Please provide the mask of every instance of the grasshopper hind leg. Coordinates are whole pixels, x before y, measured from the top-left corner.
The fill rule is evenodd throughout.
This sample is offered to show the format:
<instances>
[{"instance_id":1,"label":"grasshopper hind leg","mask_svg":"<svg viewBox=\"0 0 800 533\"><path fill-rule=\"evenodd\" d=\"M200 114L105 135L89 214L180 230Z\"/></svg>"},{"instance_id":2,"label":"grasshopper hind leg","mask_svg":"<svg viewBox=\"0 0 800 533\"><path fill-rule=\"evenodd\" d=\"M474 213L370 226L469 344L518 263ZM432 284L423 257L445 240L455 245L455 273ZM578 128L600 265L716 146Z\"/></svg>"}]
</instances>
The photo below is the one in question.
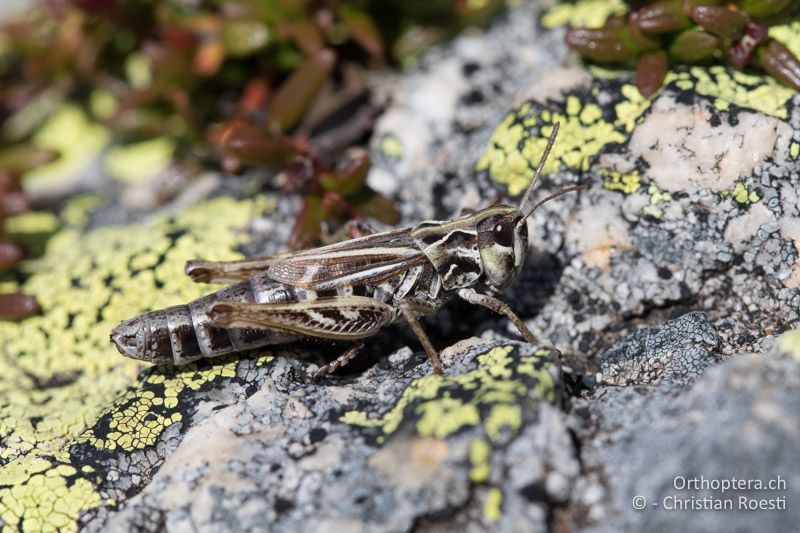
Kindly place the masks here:
<instances>
[{"instance_id":1,"label":"grasshopper hind leg","mask_svg":"<svg viewBox=\"0 0 800 533\"><path fill-rule=\"evenodd\" d=\"M363 343L358 343L349 348L343 353L331 362L323 366L312 375L312 380L317 380L332 373L348 364L357 356L364 345Z\"/></svg>"}]
</instances>

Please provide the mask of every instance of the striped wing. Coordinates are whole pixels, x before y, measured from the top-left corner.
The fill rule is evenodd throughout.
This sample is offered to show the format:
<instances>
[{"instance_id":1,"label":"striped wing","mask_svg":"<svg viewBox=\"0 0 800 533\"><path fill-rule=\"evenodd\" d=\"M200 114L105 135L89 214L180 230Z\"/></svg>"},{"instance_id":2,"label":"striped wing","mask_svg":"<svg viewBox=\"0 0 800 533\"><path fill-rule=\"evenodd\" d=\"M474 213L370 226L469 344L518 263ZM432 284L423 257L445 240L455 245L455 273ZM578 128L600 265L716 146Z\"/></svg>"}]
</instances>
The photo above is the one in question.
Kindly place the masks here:
<instances>
[{"instance_id":1,"label":"striped wing","mask_svg":"<svg viewBox=\"0 0 800 533\"><path fill-rule=\"evenodd\" d=\"M349 285L372 284L385 280L407 269L423 264L427 260L424 254L409 238L411 229L401 229L350 240L345 242L306 251L282 258L268 268L267 274L272 280L311 290L320 290L333 289Z\"/></svg>"}]
</instances>

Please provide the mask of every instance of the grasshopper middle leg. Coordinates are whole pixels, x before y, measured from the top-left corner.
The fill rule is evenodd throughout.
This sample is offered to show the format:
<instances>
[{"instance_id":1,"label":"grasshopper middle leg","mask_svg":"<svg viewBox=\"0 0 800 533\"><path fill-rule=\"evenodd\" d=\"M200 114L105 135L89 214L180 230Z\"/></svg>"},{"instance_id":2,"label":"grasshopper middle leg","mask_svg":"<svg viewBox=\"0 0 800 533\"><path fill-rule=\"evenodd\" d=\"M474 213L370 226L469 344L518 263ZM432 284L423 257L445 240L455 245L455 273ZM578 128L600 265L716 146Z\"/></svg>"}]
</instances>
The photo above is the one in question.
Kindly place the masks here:
<instances>
[{"instance_id":1,"label":"grasshopper middle leg","mask_svg":"<svg viewBox=\"0 0 800 533\"><path fill-rule=\"evenodd\" d=\"M443 375L443 366L437 351L424 331L416 318L416 314L428 315L433 313L434 309L430 306L418 300L409 298L401 301L400 306L401 312L411 328L417 336L425 351L431 361L433 371L437 374Z\"/></svg>"}]
</instances>

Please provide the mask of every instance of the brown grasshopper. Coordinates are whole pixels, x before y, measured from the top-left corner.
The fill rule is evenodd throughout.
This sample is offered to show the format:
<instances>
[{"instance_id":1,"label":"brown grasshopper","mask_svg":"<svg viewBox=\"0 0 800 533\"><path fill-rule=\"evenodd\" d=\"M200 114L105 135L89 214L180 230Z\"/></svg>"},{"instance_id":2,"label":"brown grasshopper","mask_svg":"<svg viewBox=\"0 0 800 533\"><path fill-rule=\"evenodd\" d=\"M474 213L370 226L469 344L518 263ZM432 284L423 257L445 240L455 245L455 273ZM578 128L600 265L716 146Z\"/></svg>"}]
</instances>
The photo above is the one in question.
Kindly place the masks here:
<instances>
[{"instance_id":1,"label":"brown grasshopper","mask_svg":"<svg viewBox=\"0 0 800 533\"><path fill-rule=\"evenodd\" d=\"M203 358L311 337L356 342L354 346L315 373L315 377L330 373L351 361L362 345L357 342L402 319L408 322L430 359L434 373L443 374L441 359L417 320L419 316L433 314L454 296L508 317L526 341L534 343L537 339L506 303L488 293L499 293L513 281L522 268L527 255L528 239L526 220L542 203L585 186L571 186L542 200L525 214L524 210L559 130L556 123L535 174L518 208L499 204L450 221L425 221L413 227L377 233L314 249L271 257L229 262L188 261L185 272L198 282L234 284L189 303L146 313L122 322L111 332L111 340L123 355L155 363L183 364Z\"/></svg>"}]
</instances>

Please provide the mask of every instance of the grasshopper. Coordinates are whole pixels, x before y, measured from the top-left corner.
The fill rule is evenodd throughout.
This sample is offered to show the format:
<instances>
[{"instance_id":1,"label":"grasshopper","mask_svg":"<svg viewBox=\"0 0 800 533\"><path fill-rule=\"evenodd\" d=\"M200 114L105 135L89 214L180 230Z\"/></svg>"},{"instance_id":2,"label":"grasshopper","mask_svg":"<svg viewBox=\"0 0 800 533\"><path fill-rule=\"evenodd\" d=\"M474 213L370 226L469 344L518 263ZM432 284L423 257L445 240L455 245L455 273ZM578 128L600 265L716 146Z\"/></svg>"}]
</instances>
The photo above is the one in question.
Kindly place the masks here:
<instances>
[{"instance_id":1,"label":"grasshopper","mask_svg":"<svg viewBox=\"0 0 800 533\"><path fill-rule=\"evenodd\" d=\"M433 314L454 296L508 317L525 340L534 344L536 338L506 303L494 296L508 286L522 269L528 251L527 217L547 201L585 186L572 186L545 198L526 213L525 208L559 130L556 123L532 180L518 207L497 205L448 221L424 221L413 227L375 233L315 249L275 256L228 262L188 261L185 272L197 282L233 284L186 304L148 312L123 322L111 332L111 340L123 355L154 363L182 364L203 358L311 337L354 342L353 346L314 374L315 378L332 372L353 360L361 346L361 341L400 319L408 322L431 361L433 372L444 373L439 355L419 323L418 316Z\"/></svg>"}]
</instances>

